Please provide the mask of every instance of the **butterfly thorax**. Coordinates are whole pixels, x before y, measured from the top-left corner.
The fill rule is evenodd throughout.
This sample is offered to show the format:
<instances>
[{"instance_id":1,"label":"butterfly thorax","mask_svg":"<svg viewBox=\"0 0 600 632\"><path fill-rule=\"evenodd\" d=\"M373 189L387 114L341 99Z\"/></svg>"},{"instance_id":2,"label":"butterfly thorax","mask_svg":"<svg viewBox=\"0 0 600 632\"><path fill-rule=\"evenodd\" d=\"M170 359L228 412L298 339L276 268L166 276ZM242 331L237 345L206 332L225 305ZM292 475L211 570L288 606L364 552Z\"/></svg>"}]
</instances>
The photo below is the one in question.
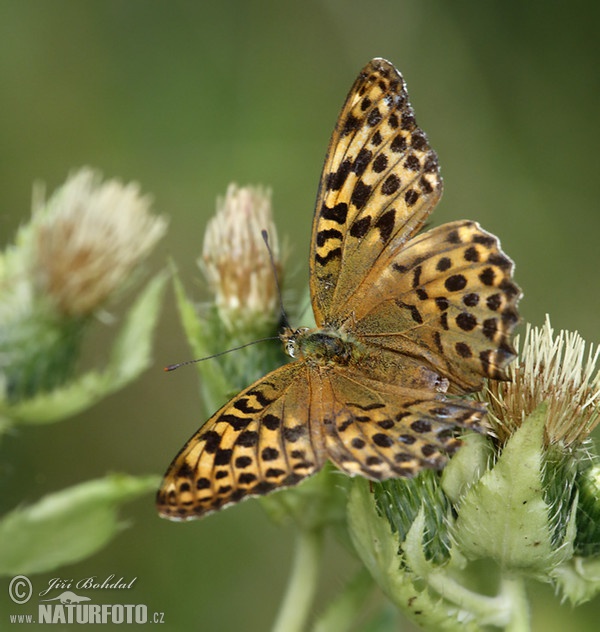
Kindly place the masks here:
<instances>
[{"instance_id":1,"label":"butterfly thorax","mask_svg":"<svg viewBox=\"0 0 600 632\"><path fill-rule=\"evenodd\" d=\"M351 361L355 361L362 355L359 343L352 337L346 333L332 328L300 328L295 330L287 329L280 335L286 352L290 357L305 361L310 364L323 366L332 365L348 365Z\"/></svg>"}]
</instances>

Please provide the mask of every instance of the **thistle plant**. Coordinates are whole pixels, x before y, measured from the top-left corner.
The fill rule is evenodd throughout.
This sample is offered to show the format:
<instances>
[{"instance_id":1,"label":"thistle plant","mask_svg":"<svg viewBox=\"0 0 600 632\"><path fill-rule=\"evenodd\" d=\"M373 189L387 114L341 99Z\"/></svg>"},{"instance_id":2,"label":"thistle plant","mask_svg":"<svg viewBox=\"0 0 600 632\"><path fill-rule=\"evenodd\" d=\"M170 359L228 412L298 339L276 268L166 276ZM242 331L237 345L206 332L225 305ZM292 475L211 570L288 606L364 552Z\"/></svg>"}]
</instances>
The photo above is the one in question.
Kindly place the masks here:
<instances>
[{"instance_id":1,"label":"thistle plant","mask_svg":"<svg viewBox=\"0 0 600 632\"><path fill-rule=\"evenodd\" d=\"M144 260L166 231L166 220L150 212L151 200L141 194L137 184L123 184L115 180L103 181L99 173L85 167L72 175L47 201L40 187L35 188L31 221L20 228L14 242L0 256L0 432L18 434L20 426L54 423L81 412L136 378L150 363L151 336L156 323L166 276L163 272L150 280L136 298L110 348L107 365L80 372L81 345L94 335L95 326L119 296L134 288L131 280L139 279ZM120 474L78 484L45 497L32 506L15 508L0 520L0 575L41 572L85 557L109 541L118 530L116 508L121 502L147 492L156 485L156 476L138 477Z\"/></svg>"},{"instance_id":2,"label":"thistle plant","mask_svg":"<svg viewBox=\"0 0 600 632\"><path fill-rule=\"evenodd\" d=\"M553 331L548 317L543 328L528 326L522 342L516 341L519 357L510 365L507 381L489 380L477 399L488 404L485 429L462 435L462 446L441 473L426 469L413 478L376 483L345 477L328 468L296 487L259 500L274 521L296 525L297 543L289 584L272 630L290 632L309 629L309 615L317 589L323 534L331 530L361 562L362 567L313 625L312 630L332 632L354 629L374 584L407 617L426 630L481 630L485 625L515 631L531 629L526 581L551 583L562 598L576 605L590 599L599 591L600 513L600 467L589 436L600 418L600 379L596 364L600 352L590 347L575 333ZM260 338L277 336L279 321L276 282L260 232L267 228L280 282L285 269L279 254L277 235L270 214L270 195L261 189L230 187L208 228L201 263L213 301L199 306L187 297L180 280L175 278L180 311L193 351L202 357ZM198 366L208 415L241 388L281 364L283 355L277 342L265 342ZM396 629L395 622L381 618L377 629Z\"/></svg>"},{"instance_id":3,"label":"thistle plant","mask_svg":"<svg viewBox=\"0 0 600 632\"><path fill-rule=\"evenodd\" d=\"M555 337L548 317L542 329L528 326L519 357L510 367L508 382L489 381L480 398L488 404L488 434L465 436L464 445L439 477L430 472L408 481L391 481L377 486L372 499L363 483L354 482L349 505L349 524L357 551L392 601L424 629L479 629L487 624L510 630L530 630L525 578L553 584L559 593L575 605L592 598L600 589L598 578L598 513L597 460L588 436L598 422L600 384L595 365L599 354L576 334L562 331ZM491 586L496 595L480 594L467 587L480 584ZM486 561L485 577L481 577L481 560Z\"/></svg>"}]
</instances>

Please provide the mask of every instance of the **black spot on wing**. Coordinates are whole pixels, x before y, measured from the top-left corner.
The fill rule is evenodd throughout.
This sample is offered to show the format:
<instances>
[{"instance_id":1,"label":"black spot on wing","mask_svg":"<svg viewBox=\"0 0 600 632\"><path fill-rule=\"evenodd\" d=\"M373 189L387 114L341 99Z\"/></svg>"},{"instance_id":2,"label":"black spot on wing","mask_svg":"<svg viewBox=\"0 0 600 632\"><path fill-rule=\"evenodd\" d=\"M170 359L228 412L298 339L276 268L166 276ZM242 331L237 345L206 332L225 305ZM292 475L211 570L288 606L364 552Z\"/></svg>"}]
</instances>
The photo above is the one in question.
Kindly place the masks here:
<instances>
[{"instance_id":1,"label":"black spot on wing","mask_svg":"<svg viewBox=\"0 0 600 632\"><path fill-rule=\"evenodd\" d=\"M232 413L223 413L218 419L219 422L224 422L229 424L236 431L242 430L248 426L253 419L250 417L243 417L231 414ZM263 409L261 407L257 412ZM251 410L246 412L252 412Z\"/></svg>"},{"instance_id":2,"label":"black spot on wing","mask_svg":"<svg viewBox=\"0 0 600 632\"><path fill-rule=\"evenodd\" d=\"M365 411L383 408L385 408L385 404L379 402L375 402L368 404L361 404L357 402L348 402L345 404L349 407L353 407Z\"/></svg>"},{"instance_id":3,"label":"black spot on wing","mask_svg":"<svg viewBox=\"0 0 600 632\"><path fill-rule=\"evenodd\" d=\"M428 147L427 139L424 132L421 130L415 130L412 135L411 141L411 145L415 150L420 151L425 151Z\"/></svg>"},{"instance_id":4,"label":"black spot on wing","mask_svg":"<svg viewBox=\"0 0 600 632\"><path fill-rule=\"evenodd\" d=\"M262 450L261 454L261 458L265 461L270 461L278 459L280 454L279 450L271 447L267 447Z\"/></svg>"},{"instance_id":5,"label":"black spot on wing","mask_svg":"<svg viewBox=\"0 0 600 632\"><path fill-rule=\"evenodd\" d=\"M253 431L245 430L238 436L235 443L239 446L244 447L251 447L255 446L258 442L259 436L257 432Z\"/></svg>"},{"instance_id":6,"label":"black spot on wing","mask_svg":"<svg viewBox=\"0 0 600 632\"><path fill-rule=\"evenodd\" d=\"M350 160L344 160L339 166L337 171L329 173L327 177L326 184L326 189L335 191L340 190L344 184L352 168L353 164Z\"/></svg>"},{"instance_id":7,"label":"black spot on wing","mask_svg":"<svg viewBox=\"0 0 600 632\"><path fill-rule=\"evenodd\" d=\"M372 164L372 168L375 173L379 173L384 172L388 165L388 160L385 154L379 154L375 159Z\"/></svg>"},{"instance_id":8,"label":"black spot on wing","mask_svg":"<svg viewBox=\"0 0 600 632\"><path fill-rule=\"evenodd\" d=\"M467 281L465 277L461 274L457 274L451 276L446 279L444 285L448 291L459 291L463 289L467 286Z\"/></svg>"},{"instance_id":9,"label":"black spot on wing","mask_svg":"<svg viewBox=\"0 0 600 632\"><path fill-rule=\"evenodd\" d=\"M396 304L401 308L408 310L410 314L413 321L419 324L423 324L423 319L419 310L415 305L408 304L403 302L399 300L395 300Z\"/></svg>"},{"instance_id":10,"label":"black spot on wing","mask_svg":"<svg viewBox=\"0 0 600 632\"><path fill-rule=\"evenodd\" d=\"M233 407L240 411L244 413L251 413L258 412L263 409L261 407L257 408L253 407L254 406L249 405L250 399L249 397L242 397L233 402ZM221 422L223 420L224 414L220 418Z\"/></svg>"},{"instance_id":11,"label":"black spot on wing","mask_svg":"<svg viewBox=\"0 0 600 632\"><path fill-rule=\"evenodd\" d=\"M410 190L407 190L404 196L406 203L409 207L414 206L420 197L420 193L413 189L408 189Z\"/></svg>"},{"instance_id":12,"label":"black spot on wing","mask_svg":"<svg viewBox=\"0 0 600 632\"><path fill-rule=\"evenodd\" d=\"M352 169L357 176L361 176L364 172L371 161L373 156L371 151L363 147L359 152L354 162Z\"/></svg>"},{"instance_id":13,"label":"black spot on wing","mask_svg":"<svg viewBox=\"0 0 600 632\"><path fill-rule=\"evenodd\" d=\"M356 238L362 238L368 231L370 227L371 223L371 216L365 216L358 220L353 223L350 229L350 235Z\"/></svg>"},{"instance_id":14,"label":"black spot on wing","mask_svg":"<svg viewBox=\"0 0 600 632\"><path fill-rule=\"evenodd\" d=\"M407 147L406 140L403 134L399 133L394 138L390 144L390 148L392 152L397 153L401 153L405 151Z\"/></svg>"},{"instance_id":15,"label":"black spot on wing","mask_svg":"<svg viewBox=\"0 0 600 632\"><path fill-rule=\"evenodd\" d=\"M367 118L367 123L370 127L374 127L378 125L381 121L382 117L381 113L378 108L374 108L369 114Z\"/></svg>"},{"instance_id":16,"label":"black spot on wing","mask_svg":"<svg viewBox=\"0 0 600 632\"><path fill-rule=\"evenodd\" d=\"M342 249L339 247L331 250L324 256L317 254L315 255L315 259L320 265L324 266L331 261L338 259L341 259L342 253Z\"/></svg>"},{"instance_id":17,"label":"black spot on wing","mask_svg":"<svg viewBox=\"0 0 600 632\"><path fill-rule=\"evenodd\" d=\"M278 430L281 424L281 419L275 415L271 414L265 414L261 421L262 425L268 429L273 431Z\"/></svg>"},{"instance_id":18,"label":"black spot on wing","mask_svg":"<svg viewBox=\"0 0 600 632\"><path fill-rule=\"evenodd\" d=\"M317 245L320 247L324 246L330 239L341 240L343 239L343 234L339 230L330 228L318 232L316 238ZM252 412L251 410L246 412Z\"/></svg>"},{"instance_id":19,"label":"black spot on wing","mask_svg":"<svg viewBox=\"0 0 600 632\"><path fill-rule=\"evenodd\" d=\"M348 211L348 207L346 203L340 202L331 208L323 204L320 214L321 218L333 221L341 225L345 224L347 216Z\"/></svg>"},{"instance_id":20,"label":"black spot on wing","mask_svg":"<svg viewBox=\"0 0 600 632\"><path fill-rule=\"evenodd\" d=\"M203 434L199 437L205 441L204 450L209 453L215 453L217 450L221 440L221 436L216 431L212 430L208 430Z\"/></svg>"},{"instance_id":21,"label":"black spot on wing","mask_svg":"<svg viewBox=\"0 0 600 632\"><path fill-rule=\"evenodd\" d=\"M390 209L384 213L379 217L375 223L375 227L379 230L382 243L386 243L390 238L393 233L395 225L395 209Z\"/></svg>"},{"instance_id":22,"label":"black spot on wing","mask_svg":"<svg viewBox=\"0 0 600 632\"><path fill-rule=\"evenodd\" d=\"M355 131L360 127L361 123L361 119L356 117L351 114L349 114L344 123L341 133L342 137L346 136L351 133Z\"/></svg>"},{"instance_id":23,"label":"black spot on wing","mask_svg":"<svg viewBox=\"0 0 600 632\"><path fill-rule=\"evenodd\" d=\"M362 180L358 180L354 188L351 198L351 203L359 210L363 208L371 194L372 188L370 185L366 185Z\"/></svg>"},{"instance_id":24,"label":"black spot on wing","mask_svg":"<svg viewBox=\"0 0 600 632\"><path fill-rule=\"evenodd\" d=\"M418 171L422 168L419 160L417 156L411 153L406 159L404 163L405 168L411 171Z\"/></svg>"},{"instance_id":25,"label":"black spot on wing","mask_svg":"<svg viewBox=\"0 0 600 632\"><path fill-rule=\"evenodd\" d=\"M389 196L397 192L400 187L400 179L397 175L392 173L386 179L383 183L381 188L381 192L385 195Z\"/></svg>"}]
</instances>

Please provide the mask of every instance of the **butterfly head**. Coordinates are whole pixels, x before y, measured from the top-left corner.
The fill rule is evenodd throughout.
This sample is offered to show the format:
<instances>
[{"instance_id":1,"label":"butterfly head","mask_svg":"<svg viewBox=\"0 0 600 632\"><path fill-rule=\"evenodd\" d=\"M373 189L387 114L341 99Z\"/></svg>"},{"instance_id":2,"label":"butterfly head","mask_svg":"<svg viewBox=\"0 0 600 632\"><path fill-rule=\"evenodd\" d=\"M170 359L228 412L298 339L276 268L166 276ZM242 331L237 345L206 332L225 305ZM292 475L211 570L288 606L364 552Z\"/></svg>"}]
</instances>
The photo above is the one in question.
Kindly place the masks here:
<instances>
[{"instance_id":1,"label":"butterfly head","mask_svg":"<svg viewBox=\"0 0 600 632\"><path fill-rule=\"evenodd\" d=\"M310 330L306 327L302 327L294 330L288 327L279 335L284 347L285 353L292 358L297 358L299 354L299 341L303 335Z\"/></svg>"}]
</instances>

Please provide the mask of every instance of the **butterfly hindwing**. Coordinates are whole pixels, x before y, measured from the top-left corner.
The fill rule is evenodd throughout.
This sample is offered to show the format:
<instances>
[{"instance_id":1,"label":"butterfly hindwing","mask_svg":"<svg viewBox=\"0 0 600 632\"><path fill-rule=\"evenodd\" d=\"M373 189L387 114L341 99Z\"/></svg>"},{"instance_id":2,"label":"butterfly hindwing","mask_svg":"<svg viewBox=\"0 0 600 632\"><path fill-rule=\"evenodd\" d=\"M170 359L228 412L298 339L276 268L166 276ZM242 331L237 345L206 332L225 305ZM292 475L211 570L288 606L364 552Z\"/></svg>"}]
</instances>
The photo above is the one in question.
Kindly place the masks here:
<instances>
[{"instance_id":1,"label":"butterfly hindwing","mask_svg":"<svg viewBox=\"0 0 600 632\"><path fill-rule=\"evenodd\" d=\"M417 126L403 78L393 65L382 59L373 59L362 71L350 91L332 136L321 179L313 226L310 261L311 271L311 294L317 325L335 324L335 308L353 294L383 249L390 243L401 244L417 232L434 207L442 192L437 155L430 147L425 133Z\"/></svg>"},{"instance_id":2,"label":"butterfly hindwing","mask_svg":"<svg viewBox=\"0 0 600 632\"><path fill-rule=\"evenodd\" d=\"M311 438L307 407L308 385L307 367L297 362L288 364L272 372L243 391L224 406L189 440L168 469L157 498L158 511L162 516L177 520L193 519L251 496L263 495L275 489L292 486L321 468L325 458L319 444Z\"/></svg>"},{"instance_id":3,"label":"butterfly hindwing","mask_svg":"<svg viewBox=\"0 0 600 632\"><path fill-rule=\"evenodd\" d=\"M425 468L442 469L447 459L460 445L454 431L457 426L478 430L485 413L485 405L473 401L449 400L442 394L429 391L409 389L397 384L380 382L358 375L351 376L335 372L329 376L329 384L332 394L325 439L328 457L343 471L351 475L360 475L373 480L412 476Z\"/></svg>"},{"instance_id":4,"label":"butterfly hindwing","mask_svg":"<svg viewBox=\"0 0 600 632\"><path fill-rule=\"evenodd\" d=\"M516 356L511 344L511 335L519 319L516 306L521 293L512 280L513 262L502 252L497 238L481 229L477 223L470 221L459 221L442 225L418 236L399 249L389 248L368 273L363 292L354 296L342 309L352 316L354 334L367 343L414 358L419 356L424 364L449 379L454 391L462 392L480 389L483 377L503 379L506 366Z\"/></svg>"}]
</instances>

